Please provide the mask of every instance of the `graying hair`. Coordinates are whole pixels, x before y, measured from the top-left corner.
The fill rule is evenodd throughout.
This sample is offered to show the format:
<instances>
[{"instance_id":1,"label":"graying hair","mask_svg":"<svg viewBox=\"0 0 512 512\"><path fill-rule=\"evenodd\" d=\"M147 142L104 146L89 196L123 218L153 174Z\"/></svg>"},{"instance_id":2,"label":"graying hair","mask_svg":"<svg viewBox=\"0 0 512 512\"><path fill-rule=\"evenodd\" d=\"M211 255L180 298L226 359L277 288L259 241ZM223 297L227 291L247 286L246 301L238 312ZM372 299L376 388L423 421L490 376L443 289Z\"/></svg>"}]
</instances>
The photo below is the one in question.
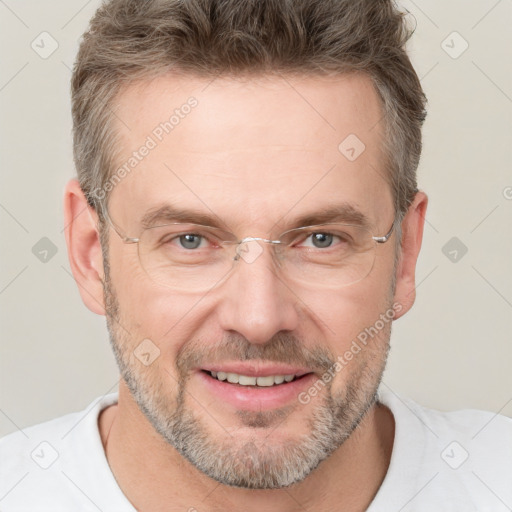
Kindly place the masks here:
<instances>
[{"instance_id":1,"label":"graying hair","mask_svg":"<svg viewBox=\"0 0 512 512\"><path fill-rule=\"evenodd\" d=\"M102 216L109 194L99 197L94 191L103 190L114 172L120 147L119 135L114 128L116 99L125 86L173 72L209 78L221 75L273 74L334 75L341 73L362 72L370 76L382 102L384 171L393 195L397 220L402 220L418 190L416 173L421 151L421 127L426 116L426 99L404 46L414 30L408 26L406 14L400 11L393 0L106 0L96 12L81 42L72 77L72 105L74 158L80 184L89 204Z\"/></svg>"}]
</instances>

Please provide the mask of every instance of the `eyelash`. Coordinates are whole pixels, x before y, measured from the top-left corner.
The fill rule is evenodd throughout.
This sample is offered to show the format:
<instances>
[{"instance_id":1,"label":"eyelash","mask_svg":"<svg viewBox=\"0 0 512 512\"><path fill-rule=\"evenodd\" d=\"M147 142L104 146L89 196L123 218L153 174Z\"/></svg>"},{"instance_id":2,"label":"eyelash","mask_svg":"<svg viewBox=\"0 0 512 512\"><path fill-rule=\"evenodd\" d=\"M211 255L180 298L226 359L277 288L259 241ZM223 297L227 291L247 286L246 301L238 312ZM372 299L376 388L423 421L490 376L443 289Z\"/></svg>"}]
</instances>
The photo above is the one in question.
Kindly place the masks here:
<instances>
[{"instance_id":1,"label":"eyelash","mask_svg":"<svg viewBox=\"0 0 512 512\"><path fill-rule=\"evenodd\" d=\"M188 232L184 233L181 233L174 236L168 240L164 240L160 243L165 244L170 243L175 241L179 242L181 237L189 235L199 237L211 243L212 241L210 237L204 234L196 232ZM304 243L314 235L317 234L322 234L327 236L331 236L335 239L338 239L343 242L343 238L339 235L329 232L313 231L305 234L306 236L300 238L300 243ZM199 247L195 249L189 249L185 247L181 247L182 249L189 250L195 250L199 249ZM213 245L219 246L222 244L218 243Z\"/></svg>"}]
</instances>

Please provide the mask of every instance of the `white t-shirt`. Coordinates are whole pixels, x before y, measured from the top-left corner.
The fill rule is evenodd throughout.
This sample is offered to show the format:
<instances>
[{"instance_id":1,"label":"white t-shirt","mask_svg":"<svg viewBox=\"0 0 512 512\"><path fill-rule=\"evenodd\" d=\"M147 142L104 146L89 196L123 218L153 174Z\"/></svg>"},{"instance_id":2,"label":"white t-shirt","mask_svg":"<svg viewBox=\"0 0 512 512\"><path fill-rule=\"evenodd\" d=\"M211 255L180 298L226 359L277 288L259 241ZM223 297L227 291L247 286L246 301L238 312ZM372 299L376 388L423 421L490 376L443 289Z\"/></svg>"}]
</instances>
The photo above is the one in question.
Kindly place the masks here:
<instances>
[{"instance_id":1,"label":"white t-shirt","mask_svg":"<svg viewBox=\"0 0 512 512\"><path fill-rule=\"evenodd\" d=\"M385 480L368 510L372 512L504 512L512 510L512 419L485 411L467 410L445 413L425 408L408 399L403 398L389 391L380 391L379 401L389 407L395 418L395 438L390 465ZM119 487L111 471L102 446L98 428L98 417L101 410L118 401L115 393L97 399L82 412L70 414L11 434L0 440L0 512L38 511L59 512L91 511L114 512L131 512L135 511ZM340 511L344 499L340 495Z\"/></svg>"}]
</instances>

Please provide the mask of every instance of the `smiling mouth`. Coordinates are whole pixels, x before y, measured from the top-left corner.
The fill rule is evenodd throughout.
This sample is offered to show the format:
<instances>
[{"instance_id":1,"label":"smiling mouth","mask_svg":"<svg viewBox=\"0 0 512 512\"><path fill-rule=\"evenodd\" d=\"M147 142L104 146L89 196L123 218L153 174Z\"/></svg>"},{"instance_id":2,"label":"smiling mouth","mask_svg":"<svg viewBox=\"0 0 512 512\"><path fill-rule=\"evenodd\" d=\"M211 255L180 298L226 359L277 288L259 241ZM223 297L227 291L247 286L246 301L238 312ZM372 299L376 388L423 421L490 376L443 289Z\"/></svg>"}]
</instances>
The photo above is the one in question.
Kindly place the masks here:
<instances>
[{"instance_id":1,"label":"smiling mouth","mask_svg":"<svg viewBox=\"0 0 512 512\"><path fill-rule=\"evenodd\" d=\"M309 373L298 375L293 374L261 376L251 376L235 373L218 371L218 372L213 371L201 370L207 375L216 380L237 386L259 388L264 388L280 386L284 386L287 384L303 378L311 374Z\"/></svg>"}]
</instances>

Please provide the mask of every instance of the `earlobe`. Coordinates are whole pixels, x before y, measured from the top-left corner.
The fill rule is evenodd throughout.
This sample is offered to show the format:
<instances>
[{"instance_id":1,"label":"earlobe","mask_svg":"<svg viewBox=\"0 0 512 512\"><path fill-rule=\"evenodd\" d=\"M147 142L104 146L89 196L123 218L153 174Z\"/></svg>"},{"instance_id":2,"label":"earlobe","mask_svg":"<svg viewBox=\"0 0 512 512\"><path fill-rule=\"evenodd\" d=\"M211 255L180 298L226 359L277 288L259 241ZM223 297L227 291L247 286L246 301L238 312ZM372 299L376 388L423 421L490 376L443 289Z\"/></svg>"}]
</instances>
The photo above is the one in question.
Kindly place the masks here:
<instances>
[{"instance_id":1,"label":"earlobe","mask_svg":"<svg viewBox=\"0 0 512 512\"><path fill-rule=\"evenodd\" d=\"M425 217L428 201L427 195L420 190L416 195L405 216L402 222L402 246L400 251L398 268L396 274L396 283L394 301L401 304L402 308L395 318L396 319L402 316L411 308L414 303L416 294L415 269L422 242Z\"/></svg>"},{"instance_id":2,"label":"earlobe","mask_svg":"<svg viewBox=\"0 0 512 512\"><path fill-rule=\"evenodd\" d=\"M97 225L97 214L89 205L82 191L78 181L74 179L66 184L64 196L64 207L65 235L70 266L84 304L93 312L101 315L105 315L103 281L104 277L102 252Z\"/></svg>"}]
</instances>

